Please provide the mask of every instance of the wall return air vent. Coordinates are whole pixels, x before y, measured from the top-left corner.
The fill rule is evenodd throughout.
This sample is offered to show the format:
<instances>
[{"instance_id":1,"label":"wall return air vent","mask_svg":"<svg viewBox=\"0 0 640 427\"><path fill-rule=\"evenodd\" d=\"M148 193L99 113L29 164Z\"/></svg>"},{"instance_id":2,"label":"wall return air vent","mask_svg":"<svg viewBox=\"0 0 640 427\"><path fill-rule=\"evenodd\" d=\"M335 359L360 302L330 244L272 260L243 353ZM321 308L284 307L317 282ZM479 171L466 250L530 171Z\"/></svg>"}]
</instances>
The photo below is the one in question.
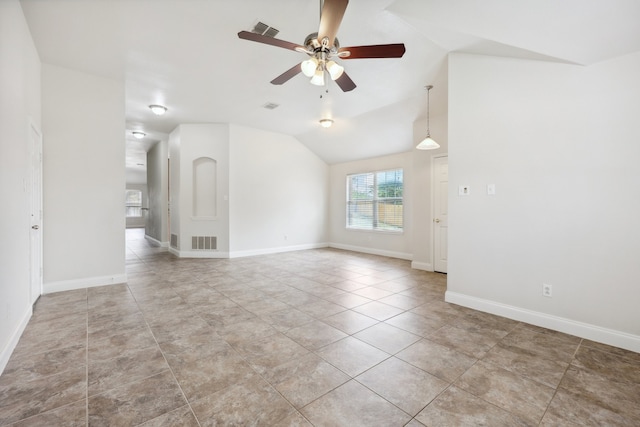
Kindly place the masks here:
<instances>
[{"instance_id":1,"label":"wall return air vent","mask_svg":"<svg viewBox=\"0 0 640 427\"><path fill-rule=\"evenodd\" d=\"M192 250L217 250L217 236L192 236Z\"/></svg>"}]
</instances>

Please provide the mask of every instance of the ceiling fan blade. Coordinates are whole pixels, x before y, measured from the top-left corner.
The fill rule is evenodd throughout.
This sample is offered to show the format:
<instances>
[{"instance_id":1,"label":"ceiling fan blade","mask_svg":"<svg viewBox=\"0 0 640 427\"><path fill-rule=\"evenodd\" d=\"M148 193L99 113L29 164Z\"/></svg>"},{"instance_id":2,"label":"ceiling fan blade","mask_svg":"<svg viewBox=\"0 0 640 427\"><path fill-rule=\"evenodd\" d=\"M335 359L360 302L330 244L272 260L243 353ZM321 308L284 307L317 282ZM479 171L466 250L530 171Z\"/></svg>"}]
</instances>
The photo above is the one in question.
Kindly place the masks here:
<instances>
[{"instance_id":1,"label":"ceiling fan blade","mask_svg":"<svg viewBox=\"0 0 640 427\"><path fill-rule=\"evenodd\" d=\"M338 85L344 92L348 92L356 88L356 85L352 80L347 74L346 72L343 72L341 76L337 79L335 81Z\"/></svg>"},{"instance_id":2,"label":"ceiling fan blade","mask_svg":"<svg viewBox=\"0 0 640 427\"><path fill-rule=\"evenodd\" d=\"M328 39L328 47L332 47L341 22L342 20L348 4L348 0L325 0L322 8L319 28L318 33L318 40L321 44L323 40L326 36Z\"/></svg>"},{"instance_id":3,"label":"ceiling fan blade","mask_svg":"<svg viewBox=\"0 0 640 427\"><path fill-rule=\"evenodd\" d=\"M343 47L338 49L338 54L341 59L350 59L373 58L398 58L403 56L406 50L403 43L399 43L397 44L373 45L363 46ZM349 55L341 54L344 52L349 52Z\"/></svg>"},{"instance_id":4,"label":"ceiling fan blade","mask_svg":"<svg viewBox=\"0 0 640 427\"><path fill-rule=\"evenodd\" d=\"M283 73L279 76L272 80L271 83L275 85L281 85L283 84L301 72L301 68L300 64L297 64L291 68Z\"/></svg>"},{"instance_id":5,"label":"ceiling fan blade","mask_svg":"<svg viewBox=\"0 0 640 427\"><path fill-rule=\"evenodd\" d=\"M247 40L261 43L283 48L291 50L296 50L296 48L306 50L304 47L297 44L267 36L247 31L241 31L237 34L239 38Z\"/></svg>"}]
</instances>

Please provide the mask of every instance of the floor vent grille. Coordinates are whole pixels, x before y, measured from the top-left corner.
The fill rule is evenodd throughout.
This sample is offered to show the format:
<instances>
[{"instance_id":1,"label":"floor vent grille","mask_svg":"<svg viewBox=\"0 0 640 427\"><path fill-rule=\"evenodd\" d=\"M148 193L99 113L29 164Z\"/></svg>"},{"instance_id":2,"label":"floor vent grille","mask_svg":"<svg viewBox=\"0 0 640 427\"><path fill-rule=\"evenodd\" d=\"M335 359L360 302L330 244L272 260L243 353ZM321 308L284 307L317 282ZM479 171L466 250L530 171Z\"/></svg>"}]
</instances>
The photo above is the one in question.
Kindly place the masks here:
<instances>
[{"instance_id":1,"label":"floor vent grille","mask_svg":"<svg viewBox=\"0 0 640 427\"><path fill-rule=\"evenodd\" d=\"M217 250L217 236L192 236L192 250Z\"/></svg>"}]
</instances>

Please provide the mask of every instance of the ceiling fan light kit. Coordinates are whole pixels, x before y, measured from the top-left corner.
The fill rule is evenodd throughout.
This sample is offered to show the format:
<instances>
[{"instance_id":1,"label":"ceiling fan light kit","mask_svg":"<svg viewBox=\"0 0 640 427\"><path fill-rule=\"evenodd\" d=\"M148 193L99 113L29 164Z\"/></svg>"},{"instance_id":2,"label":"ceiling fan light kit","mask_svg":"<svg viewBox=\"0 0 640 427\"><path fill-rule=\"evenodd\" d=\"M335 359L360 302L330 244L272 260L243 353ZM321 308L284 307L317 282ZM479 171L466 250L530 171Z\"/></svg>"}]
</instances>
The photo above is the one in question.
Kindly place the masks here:
<instances>
[{"instance_id":1,"label":"ceiling fan light kit","mask_svg":"<svg viewBox=\"0 0 640 427\"><path fill-rule=\"evenodd\" d=\"M310 79L311 84L321 86L325 85L325 70L344 93L355 89L356 85L347 74L342 66L335 62L333 58L339 58L344 60L366 58L401 58L405 52L405 46L401 43L394 44L341 47L336 36L348 4L348 0L321 0L321 7L319 28L317 33L312 33L307 36L303 45L293 43L265 35L247 31L242 31L238 33L239 38L295 51L307 54L310 58L293 67L271 81L272 84L280 85L286 82L301 72Z\"/></svg>"},{"instance_id":2,"label":"ceiling fan light kit","mask_svg":"<svg viewBox=\"0 0 640 427\"><path fill-rule=\"evenodd\" d=\"M301 64L301 69L303 74L308 77L313 77L319 64L316 58L312 57L307 60L303 61Z\"/></svg>"},{"instance_id":3,"label":"ceiling fan light kit","mask_svg":"<svg viewBox=\"0 0 640 427\"><path fill-rule=\"evenodd\" d=\"M321 69L321 67L318 67L315 72L313 76L310 80L310 83L317 86L324 86L325 82L324 75L324 70Z\"/></svg>"},{"instance_id":4,"label":"ceiling fan light kit","mask_svg":"<svg viewBox=\"0 0 640 427\"><path fill-rule=\"evenodd\" d=\"M328 72L332 80L336 80L340 77L341 77L344 71L344 67L341 66L334 61L332 60L331 60L326 63L326 69Z\"/></svg>"},{"instance_id":5,"label":"ceiling fan light kit","mask_svg":"<svg viewBox=\"0 0 640 427\"><path fill-rule=\"evenodd\" d=\"M426 136L416 147L416 149L425 150L430 150L440 148L440 145L436 141L432 139L430 135L429 122L429 107L430 109L429 100L429 91L433 88L432 84L424 87L427 91L427 132Z\"/></svg>"}]
</instances>

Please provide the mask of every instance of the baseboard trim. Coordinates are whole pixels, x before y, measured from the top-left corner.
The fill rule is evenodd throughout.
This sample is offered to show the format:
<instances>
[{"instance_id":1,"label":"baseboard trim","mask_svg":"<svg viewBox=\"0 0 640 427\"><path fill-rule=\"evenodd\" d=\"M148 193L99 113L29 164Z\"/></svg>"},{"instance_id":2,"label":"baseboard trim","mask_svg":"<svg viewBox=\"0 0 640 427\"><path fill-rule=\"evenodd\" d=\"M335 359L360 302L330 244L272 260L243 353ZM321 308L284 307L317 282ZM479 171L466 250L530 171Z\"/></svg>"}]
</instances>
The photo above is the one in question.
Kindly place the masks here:
<instances>
[{"instance_id":1,"label":"baseboard trim","mask_svg":"<svg viewBox=\"0 0 640 427\"><path fill-rule=\"evenodd\" d=\"M187 258L210 259L224 259L229 258L229 252L211 251L181 251L171 247L169 247L169 252L174 255L180 258Z\"/></svg>"},{"instance_id":2,"label":"baseboard trim","mask_svg":"<svg viewBox=\"0 0 640 427\"><path fill-rule=\"evenodd\" d=\"M64 291L95 287L109 285L119 284L128 282L126 274L114 274L116 275L103 276L69 280L44 283L43 288L43 294L47 294Z\"/></svg>"},{"instance_id":3,"label":"baseboard trim","mask_svg":"<svg viewBox=\"0 0 640 427\"><path fill-rule=\"evenodd\" d=\"M25 329L32 315L33 311L33 306L29 304L28 308L5 346L0 354L0 375L2 374Z\"/></svg>"},{"instance_id":4,"label":"baseboard trim","mask_svg":"<svg viewBox=\"0 0 640 427\"><path fill-rule=\"evenodd\" d=\"M329 247L329 243L317 243L315 244L308 244L289 246L280 247L276 247L261 249L248 250L240 251L233 251L229 253L229 258L236 258L280 253L323 248Z\"/></svg>"},{"instance_id":5,"label":"baseboard trim","mask_svg":"<svg viewBox=\"0 0 640 427\"><path fill-rule=\"evenodd\" d=\"M145 239L160 247L167 248L169 247L169 242L162 242L146 234L144 235Z\"/></svg>"},{"instance_id":6,"label":"baseboard trim","mask_svg":"<svg viewBox=\"0 0 640 427\"><path fill-rule=\"evenodd\" d=\"M329 243L329 247L338 249L347 250L351 251L383 256L407 260L412 260L413 257L412 254L405 253L385 250L373 248L356 246L348 245L337 243Z\"/></svg>"},{"instance_id":7,"label":"baseboard trim","mask_svg":"<svg viewBox=\"0 0 640 427\"><path fill-rule=\"evenodd\" d=\"M434 269L432 264L423 262L412 261L411 266L411 268L430 272L434 272Z\"/></svg>"},{"instance_id":8,"label":"baseboard trim","mask_svg":"<svg viewBox=\"0 0 640 427\"><path fill-rule=\"evenodd\" d=\"M445 301L466 307L493 314L534 325L561 332L609 345L640 353L640 336L635 335L590 324L556 316L495 302L454 292L449 291L445 292Z\"/></svg>"}]
</instances>

